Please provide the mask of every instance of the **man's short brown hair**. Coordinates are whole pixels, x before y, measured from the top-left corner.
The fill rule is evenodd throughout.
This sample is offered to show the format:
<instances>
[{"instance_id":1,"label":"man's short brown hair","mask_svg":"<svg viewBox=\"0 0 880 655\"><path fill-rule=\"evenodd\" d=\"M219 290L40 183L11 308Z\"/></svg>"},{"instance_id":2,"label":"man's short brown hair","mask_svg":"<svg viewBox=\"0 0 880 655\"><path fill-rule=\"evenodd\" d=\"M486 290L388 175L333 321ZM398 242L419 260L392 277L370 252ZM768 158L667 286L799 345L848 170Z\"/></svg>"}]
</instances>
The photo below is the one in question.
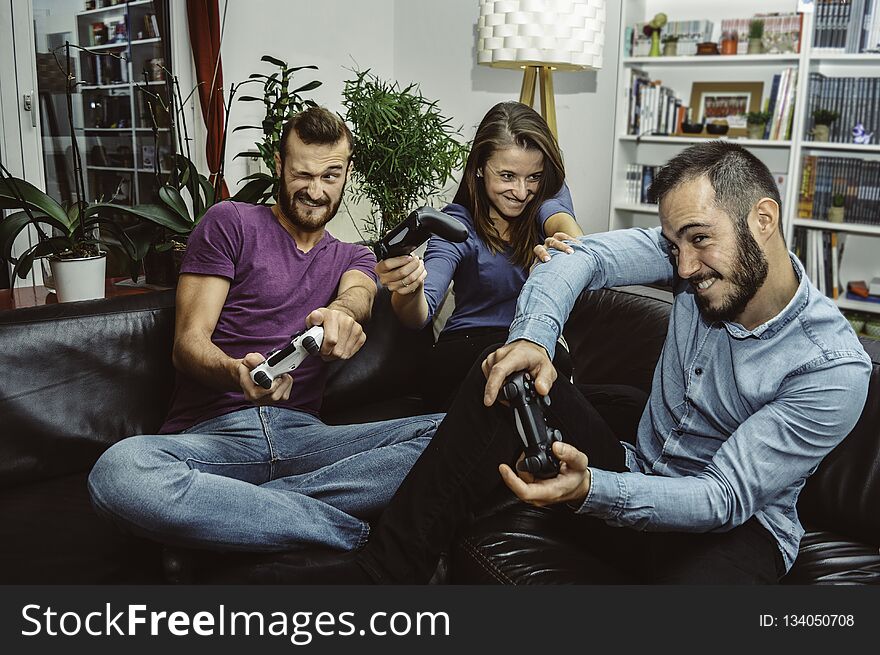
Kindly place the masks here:
<instances>
[{"instance_id":1,"label":"man's short brown hair","mask_svg":"<svg viewBox=\"0 0 880 655\"><path fill-rule=\"evenodd\" d=\"M306 144L329 145L338 143L341 139L346 138L351 153L353 142L353 137L347 125L339 116L322 107L315 106L302 111L289 118L283 128L279 148L279 155L283 166L286 154L286 146L290 132L294 130L301 141Z\"/></svg>"}]
</instances>

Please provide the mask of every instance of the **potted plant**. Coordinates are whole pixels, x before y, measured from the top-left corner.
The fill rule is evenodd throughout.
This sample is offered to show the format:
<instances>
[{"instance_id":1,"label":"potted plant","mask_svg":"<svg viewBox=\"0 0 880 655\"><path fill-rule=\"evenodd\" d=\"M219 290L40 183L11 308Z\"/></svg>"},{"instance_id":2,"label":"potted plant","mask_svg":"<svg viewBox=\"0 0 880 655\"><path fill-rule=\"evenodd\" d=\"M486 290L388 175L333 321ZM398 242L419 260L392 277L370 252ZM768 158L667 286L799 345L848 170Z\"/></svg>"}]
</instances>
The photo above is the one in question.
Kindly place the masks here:
<instances>
[{"instance_id":1,"label":"potted plant","mask_svg":"<svg viewBox=\"0 0 880 655\"><path fill-rule=\"evenodd\" d=\"M759 140L764 138L767 123L772 120L772 112L758 111L756 112L747 112L746 117L748 138Z\"/></svg>"},{"instance_id":2,"label":"potted plant","mask_svg":"<svg viewBox=\"0 0 880 655\"><path fill-rule=\"evenodd\" d=\"M749 28L748 32L749 36L747 53L750 54L762 54L764 51L763 41L764 29L764 20L760 19L753 19L749 21Z\"/></svg>"},{"instance_id":3,"label":"potted plant","mask_svg":"<svg viewBox=\"0 0 880 655\"><path fill-rule=\"evenodd\" d=\"M58 301L63 302L104 297L107 249L120 248L132 263L132 276L136 277L146 250L143 242L136 242L117 220L123 215L171 227L178 225L174 216L162 206L142 205L131 207L86 198L82 159L77 138L72 138L71 143L73 166L74 200L65 206L23 179L13 177L6 168L0 165L0 209L19 210L0 218L0 254L15 265L13 274L23 279L30 273L35 259L48 257L52 271ZM76 80L71 68L70 47L76 47L66 43L63 47L66 57L65 75L68 122L71 134L76 134L73 120L72 97L75 87L83 82ZM14 242L24 230L33 230L38 241L16 256L13 252Z\"/></svg>"},{"instance_id":4,"label":"potted plant","mask_svg":"<svg viewBox=\"0 0 880 655\"><path fill-rule=\"evenodd\" d=\"M463 165L468 153L468 144L460 142L461 132L451 126L451 119L443 116L436 102L426 99L416 83L402 88L397 84L384 81L367 71L354 71L355 76L344 83L343 96L344 118L352 129L354 139L353 154L352 192L356 200L367 199L375 209L366 220L367 243L373 244L402 221L414 207L426 204L441 191L454 171Z\"/></svg>"},{"instance_id":5,"label":"potted plant","mask_svg":"<svg viewBox=\"0 0 880 655\"><path fill-rule=\"evenodd\" d=\"M664 45L663 50L663 56L677 56L677 43L679 39L678 35L669 34L661 38Z\"/></svg>"},{"instance_id":6,"label":"potted plant","mask_svg":"<svg viewBox=\"0 0 880 655\"><path fill-rule=\"evenodd\" d=\"M643 27L643 34L651 38L651 48L649 54L651 56L660 56L660 37L662 28L667 24L667 17L665 13L657 13L650 22L646 23Z\"/></svg>"},{"instance_id":7,"label":"potted plant","mask_svg":"<svg viewBox=\"0 0 880 655\"><path fill-rule=\"evenodd\" d=\"M816 108L813 113L814 128L810 131L814 141L829 142L830 134L830 126L840 115L836 112L831 110L820 108Z\"/></svg>"},{"instance_id":8,"label":"potted plant","mask_svg":"<svg viewBox=\"0 0 880 655\"><path fill-rule=\"evenodd\" d=\"M306 69L318 70L316 66L310 65L291 67L284 61L265 54L260 60L275 65L280 70L270 75L255 73L240 85L262 81L263 89L263 97L243 96L238 99L243 102L262 102L265 107L265 116L260 126L248 125L236 127L234 131L245 130L262 130L263 136L262 141L255 144L267 172L258 172L243 178L247 183L236 195L242 202L266 203L277 195L279 181L276 175L274 157L279 147L283 126L291 116L309 107L317 106L314 101L305 99L300 95L321 86L322 82L315 80L291 90L290 85L296 72ZM236 158L253 156L250 151L236 154Z\"/></svg>"},{"instance_id":9,"label":"potted plant","mask_svg":"<svg viewBox=\"0 0 880 655\"><path fill-rule=\"evenodd\" d=\"M840 223L844 222L845 212L845 195L838 193L833 196L832 200L832 204L827 213L827 219L831 222Z\"/></svg>"}]
</instances>

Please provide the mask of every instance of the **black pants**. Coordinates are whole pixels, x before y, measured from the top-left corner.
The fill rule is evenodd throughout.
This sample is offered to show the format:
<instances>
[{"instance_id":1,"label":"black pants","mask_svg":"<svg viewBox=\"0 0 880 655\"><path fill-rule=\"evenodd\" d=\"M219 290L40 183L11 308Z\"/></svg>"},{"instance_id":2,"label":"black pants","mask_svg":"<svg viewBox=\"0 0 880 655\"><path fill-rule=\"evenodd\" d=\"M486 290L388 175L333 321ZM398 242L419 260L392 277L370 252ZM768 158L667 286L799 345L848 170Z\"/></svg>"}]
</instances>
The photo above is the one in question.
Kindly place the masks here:
<instances>
[{"instance_id":1,"label":"black pants","mask_svg":"<svg viewBox=\"0 0 880 655\"><path fill-rule=\"evenodd\" d=\"M442 332L433 347L427 361L421 391L428 412L447 412L457 394L460 386L473 365L481 363L487 354L504 343L508 335L508 328L486 327ZM562 348L558 348L553 362L562 377L571 377L571 362L568 353Z\"/></svg>"},{"instance_id":2,"label":"black pants","mask_svg":"<svg viewBox=\"0 0 880 655\"><path fill-rule=\"evenodd\" d=\"M439 430L402 484L372 532L368 544L357 558L377 581L387 583L424 583L430 579L441 553L447 548L459 526L470 518L474 509L504 488L497 468L500 463L514 464L522 448L511 419L511 410L499 404L487 409L482 403L485 380L477 362L471 369ZM618 570L627 575L619 581L647 583L713 584L774 583L783 573L781 555L770 534L753 519L728 532L700 534L670 533L643 533L627 528L613 528L593 518L576 516L572 520L583 521L584 545L596 556L597 573L604 582ZM594 407L572 384L560 376L552 388L548 420L561 430L565 440L587 454L592 467L618 472L625 470L624 450L617 436Z\"/></svg>"}]
</instances>

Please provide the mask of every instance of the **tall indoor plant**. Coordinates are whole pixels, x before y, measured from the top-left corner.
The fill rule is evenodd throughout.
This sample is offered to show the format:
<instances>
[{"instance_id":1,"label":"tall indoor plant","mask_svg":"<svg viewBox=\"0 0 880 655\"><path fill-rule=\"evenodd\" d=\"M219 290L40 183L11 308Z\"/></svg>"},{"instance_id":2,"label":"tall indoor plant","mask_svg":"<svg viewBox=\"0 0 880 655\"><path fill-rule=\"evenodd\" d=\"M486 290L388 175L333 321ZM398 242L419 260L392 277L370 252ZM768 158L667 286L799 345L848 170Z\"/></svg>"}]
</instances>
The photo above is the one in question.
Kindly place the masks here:
<instances>
[{"instance_id":1,"label":"tall indoor plant","mask_svg":"<svg viewBox=\"0 0 880 655\"><path fill-rule=\"evenodd\" d=\"M367 71L354 71L355 76L345 82L343 93L344 117L354 134L353 165L353 191L355 199L369 199L374 209L366 222L367 240L372 244L402 221L413 208L427 203L441 191L455 170L462 166L468 154L468 144L461 141L461 130L451 125L451 118L443 116L436 102L425 98L417 84L410 84L402 88L397 82L385 82Z\"/></svg>"},{"instance_id":2,"label":"tall indoor plant","mask_svg":"<svg viewBox=\"0 0 880 655\"><path fill-rule=\"evenodd\" d=\"M262 138L255 145L268 172L257 172L242 179L248 183L237 193L237 199L246 202L265 203L277 196L279 180L275 170L274 157L279 148L283 126L291 116L307 108L317 106L313 100L303 98L301 94L311 91L320 86L322 82L314 80L291 90L294 75L299 71L308 69L317 70L317 66L309 65L291 67L284 61L265 54L260 60L276 66L279 70L269 75L258 73L253 74L238 86L251 83L263 83L263 97L251 96L240 96L239 102L263 102L265 109L265 114L260 126L246 125L236 127L234 131L245 130L262 130ZM241 152L235 158L252 156L251 152Z\"/></svg>"}]
</instances>

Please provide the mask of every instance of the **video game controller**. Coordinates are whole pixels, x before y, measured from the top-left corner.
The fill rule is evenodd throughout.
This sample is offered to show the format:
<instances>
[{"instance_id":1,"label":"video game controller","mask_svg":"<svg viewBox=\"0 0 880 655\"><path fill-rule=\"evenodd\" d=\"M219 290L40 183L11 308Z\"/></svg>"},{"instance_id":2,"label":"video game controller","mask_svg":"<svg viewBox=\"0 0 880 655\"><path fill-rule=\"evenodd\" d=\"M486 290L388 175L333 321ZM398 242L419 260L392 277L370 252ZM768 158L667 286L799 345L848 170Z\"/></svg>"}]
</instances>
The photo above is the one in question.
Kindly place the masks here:
<instances>
[{"instance_id":1,"label":"video game controller","mask_svg":"<svg viewBox=\"0 0 880 655\"><path fill-rule=\"evenodd\" d=\"M502 387L502 397L509 402L514 411L514 418L517 430L525 446L525 457L518 465L518 470L529 473L536 478L545 479L554 477L559 473L560 464L550 448L555 441L562 441L562 433L546 424L543 410L550 404L549 397L539 395L529 375L521 371L510 376Z\"/></svg>"},{"instance_id":2,"label":"video game controller","mask_svg":"<svg viewBox=\"0 0 880 655\"><path fill-rule=\"evenodd\" d=\"M297 368L308 355L314 355L319 352L322 344L324 332L323 327L315 326L292 336L288 345L269 354L264 362L250 372L254 383L268 390L276 378Z\"/></svg>"},{"instance_id":3,"label":"video game controller","mask_svg":"<svg viewBox=\"0 0 880 655\"><path fill-rule=\"evenodd\" d=\"M378 242L379 259L385 259L409 254L430 238L431 235L437 235L449 241L457 243L464 242L468 237L468 230L461 222L442 212L427 206L423 206L410 213L408 217Z\"/></svg>"}]
</instances>

